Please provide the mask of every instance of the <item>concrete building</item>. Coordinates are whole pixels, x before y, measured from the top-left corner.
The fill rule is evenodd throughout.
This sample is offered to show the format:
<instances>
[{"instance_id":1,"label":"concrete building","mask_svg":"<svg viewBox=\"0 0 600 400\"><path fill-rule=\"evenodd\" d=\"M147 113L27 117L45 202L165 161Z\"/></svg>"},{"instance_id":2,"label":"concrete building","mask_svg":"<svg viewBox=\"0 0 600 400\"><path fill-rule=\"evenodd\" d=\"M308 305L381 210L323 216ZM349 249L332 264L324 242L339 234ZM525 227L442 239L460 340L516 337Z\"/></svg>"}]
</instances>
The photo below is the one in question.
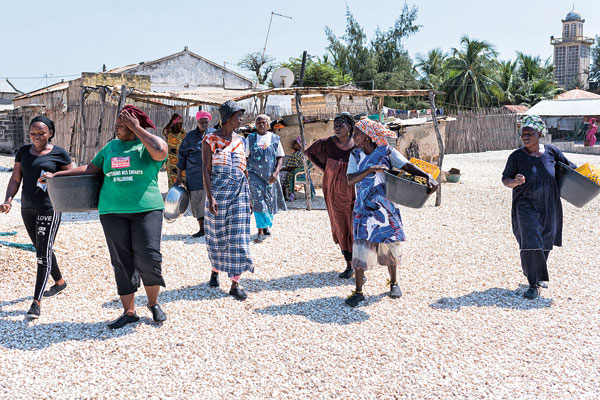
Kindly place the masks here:
<instances>
[{"instance_id":1,"label":"concrete building","mask_svg":"<svg viewBox=\"0 0 600 400\"><path fill-rule=\"evenodd\" d=\"M590 47L595 43L593 38L583 36L583 25L585 21L578 11L572 10L562 21L563 26L562 33L562 37L556 38L551 35L551 43L554 47L554 62L555 68L554 73L558 86L568 90L578 87L584 90L589 88Z\"/></svg>"},{"instance_id":2,"label":"concrete building","mask_svg":"<svg viewBox=\"0 0 600 400\"><path fill-rule=\"evenodd\" d=\"M17 96L18 92L12 87L7 80L0 80L0 110L12 108L12 103L13 99Z\"/></svg>"},{"instance_id":3,"label":"concrete building","mask_svg":"<svg viewBox=\"0 0 600 400\"><path fill-rule=\"evenodd\" d=\"M142 62L117 68L107 71L109 73L144 75L151 76L151 91L174 91L198 88L206 88L245 89L255 86L252 80L188 50L187 45L183 51L155 60Z\"/></svg>"}]
</instances>

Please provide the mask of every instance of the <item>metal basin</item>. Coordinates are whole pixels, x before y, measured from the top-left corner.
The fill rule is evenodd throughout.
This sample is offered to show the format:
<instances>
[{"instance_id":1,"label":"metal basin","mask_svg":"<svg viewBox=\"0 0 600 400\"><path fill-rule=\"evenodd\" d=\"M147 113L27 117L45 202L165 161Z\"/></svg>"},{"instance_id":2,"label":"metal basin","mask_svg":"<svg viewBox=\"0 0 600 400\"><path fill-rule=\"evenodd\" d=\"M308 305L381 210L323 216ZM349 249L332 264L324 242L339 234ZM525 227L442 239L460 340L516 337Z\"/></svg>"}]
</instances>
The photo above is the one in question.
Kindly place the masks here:
<instances>
[{"instance_id":1,"label":"metal basin","mask_svg":"<svg viewBox=\"0 0 600 400\"><path fill-rule=\"evenodd\" d=\"M61 176L46 179L48 193L54 210L60 212L86 212L98 209L98 204L100 191L103 181L103 175L80 175L76 176Z\"/></svg>"},{"instance_id":2,"label":"metal basin","mask_svg":"<svg viewBox=\"0 0 600 400\"><path fill-rule=\"evenodd\" d=\"M168 223L173 222L181 215L186 211L189 204L189 194L187 190L182 186L178 185L173 185L168 191L164 201L164 218Z\"/></svg>"}]
</instances>

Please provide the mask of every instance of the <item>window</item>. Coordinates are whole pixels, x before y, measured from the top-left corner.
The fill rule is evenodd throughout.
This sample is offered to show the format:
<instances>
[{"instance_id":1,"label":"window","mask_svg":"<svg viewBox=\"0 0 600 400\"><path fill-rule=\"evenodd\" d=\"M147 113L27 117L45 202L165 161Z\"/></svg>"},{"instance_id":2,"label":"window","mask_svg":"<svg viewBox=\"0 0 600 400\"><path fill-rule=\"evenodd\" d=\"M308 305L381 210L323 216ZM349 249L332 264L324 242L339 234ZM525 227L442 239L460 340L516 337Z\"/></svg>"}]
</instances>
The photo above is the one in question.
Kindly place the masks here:
<instances>
[{"instance_id":1,"label":"window","mask_svg":"<svg viewBox=\"0 0 600 400\"><path fill-rule=\"evenodd\" d=\"M566 85L565 78L565 47L556 47L555 50L554 60L555 70L555 77L559 85Z\"/></svg>"},{"instance_id":2,"label":"window","mask_svg":"<svg viewBox=\"0 0 600 400\"><path fill-rule=\"evenodd\" d=\"M564 24L563 29L563 37L565 38L569 37L569 26L568 24Z\"/></svg>"},{"instance_id":3,"label":"window","mask_svg":"<svg viewBox=\"0 0 600 400\"><path fill-rule=\"evenodd\" d=\"M590 56L590 47L583 45L581 45L580 48L581 48L580 55L581 58L589 58Z\"/></svg>"},{"instance_id":4,"label":"window","mask_svg":"<svg viewBox=\"0 0 600 400\"><path fill-rule=\"evenodd\" d=\"M569 46L567 53L567 68L566 75L567 83L571 82L573 79L577 78L578 74L579 60L579 46Z\"/></svg>"},{"instance_id":5,"label":"window","mask_svg":"<svg viewBox=\"0 0 600 400\"><path fill-rule=\"evenodd\" d=\"M577 36L576 31L576 24L574 23L572 24L571 25L571 35L569 36L573 37Z\"/></svg>"}]
</instances>

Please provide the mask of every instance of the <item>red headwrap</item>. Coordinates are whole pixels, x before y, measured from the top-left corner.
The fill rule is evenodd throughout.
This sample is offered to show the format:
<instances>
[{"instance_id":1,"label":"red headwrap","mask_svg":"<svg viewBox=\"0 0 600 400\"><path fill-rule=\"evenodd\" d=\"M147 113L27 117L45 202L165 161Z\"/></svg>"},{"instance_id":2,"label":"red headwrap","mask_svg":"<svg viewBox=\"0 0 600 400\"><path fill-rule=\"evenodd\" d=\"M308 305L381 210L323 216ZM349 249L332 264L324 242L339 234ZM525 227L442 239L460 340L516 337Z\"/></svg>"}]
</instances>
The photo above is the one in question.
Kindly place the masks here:
<instances>
[{"instance_id":1,"label":"red headwrap","mask_svg":"<svg viewBox=\"0 0 600 400\"><path fill-rule=\"evenodd\" d=\"M157 129L152 121L148 116L148 115L138 108L132 105L126 105L122 110L127 111L133 115L139 121L140 125L142 128L146 128L150 127L154 129Z\"/></svg>"}]
</instances>

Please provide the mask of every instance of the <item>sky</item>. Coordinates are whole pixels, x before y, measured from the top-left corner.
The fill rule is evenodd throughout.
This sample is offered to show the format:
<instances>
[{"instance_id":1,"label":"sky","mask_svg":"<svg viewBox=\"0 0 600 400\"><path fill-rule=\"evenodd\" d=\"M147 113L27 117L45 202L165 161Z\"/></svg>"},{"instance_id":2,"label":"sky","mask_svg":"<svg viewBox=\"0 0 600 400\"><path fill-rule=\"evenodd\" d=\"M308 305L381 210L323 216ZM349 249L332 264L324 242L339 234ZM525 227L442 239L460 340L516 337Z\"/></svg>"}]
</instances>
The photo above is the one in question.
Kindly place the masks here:
<instances>
[{"instance_id":1,"label":"sky","mask_svg":"<svg viewBox=\"0 0 600 400\"><path fill-rule=\"evenodd\" d=\"M326 53L327 40L324 31L326 25L337 35L343 35L346 23L345 14L347 5L370 39L377 28L387 30L401 13L403 1L375 2L360 0L306 0L302 1L246 0L213 1L197 0L94 1L40 0L22 1L0 0L2 43L0 55L0 78L8 77L19 90L26 92L65 79L75 79L82 72L98 72L105 63L108 69L143 61L148 61L181 51L186 46L193 52L248 76L252 74L239 69L236 64L245 54L263 49L272 11L292 17L292 19L274 16L265 52L281 62L300 55L304 49L311 55L321 56ZM411 55L424 54L430 49L438 47L446 51L460 46L460 37L465 34L472 38L488 41L495 45L501 59L514 59L516 50L546 58L553 54L549 36L561 37L561 21L573 7L573 1L549 0L505 0L501 2L482 0L417 0L406 4L418 6L417 24L423 25L419 32L404 41L404 45ZM585 18L584 35L591 37L600 34L600 0L578 0L574 6Z\"/></svg>"}]
</instances>

